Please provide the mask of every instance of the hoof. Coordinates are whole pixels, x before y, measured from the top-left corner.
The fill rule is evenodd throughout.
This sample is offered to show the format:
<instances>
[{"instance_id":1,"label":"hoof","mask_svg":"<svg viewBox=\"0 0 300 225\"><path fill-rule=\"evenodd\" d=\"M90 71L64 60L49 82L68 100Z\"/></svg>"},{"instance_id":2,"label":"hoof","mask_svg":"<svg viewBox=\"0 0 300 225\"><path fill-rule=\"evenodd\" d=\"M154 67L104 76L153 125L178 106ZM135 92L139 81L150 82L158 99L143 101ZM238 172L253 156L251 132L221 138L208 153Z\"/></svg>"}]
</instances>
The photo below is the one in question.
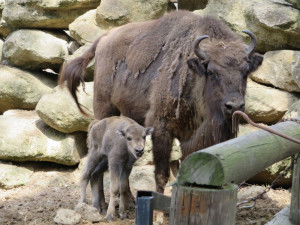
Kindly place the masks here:
<instances>
[{"instance_id":1,"label":"hoof","mask_svg":"<svg viewBox=\"0 0 300 225\"><path fill-rule=\"evenodd\" d=\"M127 214L125 213L120 213L120 219L124 219L128 218Z\"/></svg>"},{"instance_id":2,"label":"hoof","mask_svg":"<svg viewBox=\"0 0 300 225\"><path fill-rule=\"evenodd\" d=\"M114 219L114 215L109 214L107 215L106 215L105 219L108 221L113 221Z\"/></svg>"},{"instance_id":3,"label":"hoof","mask_svg":"<svg viewBox=\"0 0 300 225\"><path fill-rule=\"evenodd\" d=\"M102 215L106 215L107 213L107 209L105 208L102 209L101 207L101 210L98 212Z\"/></svg>"}]
</instances>

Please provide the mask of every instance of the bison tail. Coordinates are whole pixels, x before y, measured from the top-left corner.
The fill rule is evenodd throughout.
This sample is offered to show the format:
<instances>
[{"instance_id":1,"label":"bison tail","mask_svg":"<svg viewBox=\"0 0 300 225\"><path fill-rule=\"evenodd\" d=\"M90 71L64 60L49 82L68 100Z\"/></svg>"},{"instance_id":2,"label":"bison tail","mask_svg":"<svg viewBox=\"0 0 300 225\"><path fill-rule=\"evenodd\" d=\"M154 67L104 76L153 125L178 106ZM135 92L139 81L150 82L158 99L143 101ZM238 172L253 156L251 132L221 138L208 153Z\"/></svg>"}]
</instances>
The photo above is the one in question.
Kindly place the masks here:
<instances>
[{"instance_id":1,"label":"bison tail","mask_svg":"<svg viewBox=\"0 0 300 225\"><path fill-rule=\"evenodd\" d=\"M85 69L90 61L94 58L97 45L100 40L102 36L97 39L87 51L81 56L72 60L69 62L63 65L60 75L58 83L61 85L66 82L66 85L75 101L75 102L79 109L82 114L87 115L87 113L82 109L82 105L79 103L78 98L76 93L79 85L82 84L83 86L83 90L85 90L84 81L84 77Z\"/></svg>"}]
</instances>

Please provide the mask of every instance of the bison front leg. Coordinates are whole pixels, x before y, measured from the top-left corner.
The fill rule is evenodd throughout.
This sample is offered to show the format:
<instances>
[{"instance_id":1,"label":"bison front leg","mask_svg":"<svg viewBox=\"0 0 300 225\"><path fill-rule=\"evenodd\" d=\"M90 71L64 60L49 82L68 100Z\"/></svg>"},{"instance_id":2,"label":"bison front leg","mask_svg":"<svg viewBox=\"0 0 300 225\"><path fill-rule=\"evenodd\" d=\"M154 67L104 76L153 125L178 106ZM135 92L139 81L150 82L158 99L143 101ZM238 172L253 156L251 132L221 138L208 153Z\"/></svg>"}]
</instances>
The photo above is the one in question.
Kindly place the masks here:
<instances>
[{"instance_id":1,"label":"bison front leg","mask_svg":"<svg viewBox=\"0 0 300 225\"><path fill-rule=\"evenodd\" d=\"M167 183L170 176L170 166L169 164L173 138L170 134L170 133L164 130L165 129L160 129L155 127L152 135L153 149L153 157L155 168L155 174L156 188L157 192L162 193L164 192L164 189Z\"/></svg>"}]
</instances>

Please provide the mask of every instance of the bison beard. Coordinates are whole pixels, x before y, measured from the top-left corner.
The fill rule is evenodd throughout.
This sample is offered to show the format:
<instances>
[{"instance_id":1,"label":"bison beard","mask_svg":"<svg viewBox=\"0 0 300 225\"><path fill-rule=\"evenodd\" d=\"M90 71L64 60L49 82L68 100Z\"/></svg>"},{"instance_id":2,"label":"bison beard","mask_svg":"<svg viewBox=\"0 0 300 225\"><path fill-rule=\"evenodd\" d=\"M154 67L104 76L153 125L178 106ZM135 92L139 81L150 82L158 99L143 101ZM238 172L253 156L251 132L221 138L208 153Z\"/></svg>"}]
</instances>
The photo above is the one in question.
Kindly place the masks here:
<instances>
[{"instance_id":1,"label":"bison beard","mask_svg":"<svg viewBox=\"0 0 300 225\"><path fill-rule=\"evenodd\" d=\"M133 119L142 125L155 127L152 135L156 185L157 191L163 192L169 177L169 162L173 139L178 138L182 145L183 158L192 152L232 138L236 136L236 129L231 129L231 115L236 110L244 110L244 100L247 78L252 71L256 70L263 60L262 56L254 52L256 40L252 33L245 31L251 38L250 46L244 44L240 37L219 21L211 17L202 17L186 11L179 11L168 14L157 20L146 22L128 24L111 30L96 40L90 49L80 57L66 64L61 72L60 79L61 84L66 81L67 85L79 108L81 108L76 95L78 84L83 83L84 69L93 56L95 56L94 99L94 110L95 118L100 120L110 116L124 115Z\"/></svg>"}]
</instances>

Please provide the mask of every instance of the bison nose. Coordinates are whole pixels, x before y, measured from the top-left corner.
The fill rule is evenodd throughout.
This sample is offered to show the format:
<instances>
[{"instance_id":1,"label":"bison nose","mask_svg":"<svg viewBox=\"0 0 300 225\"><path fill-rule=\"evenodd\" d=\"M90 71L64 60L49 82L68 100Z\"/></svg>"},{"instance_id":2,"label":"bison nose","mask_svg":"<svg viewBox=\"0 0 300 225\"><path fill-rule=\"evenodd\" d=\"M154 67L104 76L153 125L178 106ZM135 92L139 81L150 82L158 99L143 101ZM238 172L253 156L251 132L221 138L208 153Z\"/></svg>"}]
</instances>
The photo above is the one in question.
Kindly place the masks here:
<instances>
[{"instance_id":1,"label":"bison nose","mask_svg":"<svg viewBox=\"0 0 300 225\"><path fill-rule=\"evenodd\" d=\"M245 110L245 105L244 101L229 101L225 103L225 110L226 114L227 114L231 116L234 112L238 110L243 111Z\"/></svg>"},{"instance_id":2,"label":"bison nose","mask_svg":"<svg viewBox=\"0 0 300 225\"><path fill-rule=\"evenodd\" d=\"M139 157L143 155L144 151L144 148L142 147L138 147L140 148L135 148L136 155Z\"/></svg>"}]
</instances>

